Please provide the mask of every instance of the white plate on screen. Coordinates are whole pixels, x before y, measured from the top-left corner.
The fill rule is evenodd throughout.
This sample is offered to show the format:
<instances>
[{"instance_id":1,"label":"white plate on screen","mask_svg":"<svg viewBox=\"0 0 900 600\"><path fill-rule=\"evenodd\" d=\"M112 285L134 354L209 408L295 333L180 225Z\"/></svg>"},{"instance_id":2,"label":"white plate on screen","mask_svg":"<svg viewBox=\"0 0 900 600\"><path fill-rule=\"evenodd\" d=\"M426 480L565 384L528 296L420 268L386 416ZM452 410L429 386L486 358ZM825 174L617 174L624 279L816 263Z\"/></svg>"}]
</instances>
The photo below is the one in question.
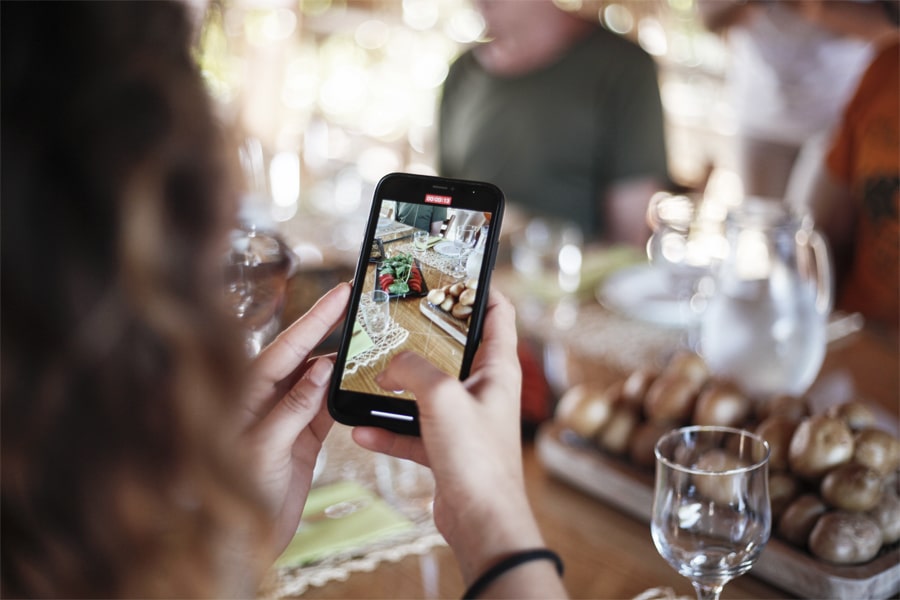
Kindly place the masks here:
<instances>
[{"instance_id":1,"label":"white plate on screen","mask_svg":"<svg viewBox=\"0 0 900 600\"><path fill-rule=\"evenodd\" d=\"M453 242L449 241L438 242L434 247L434 251L444 256L455 258L460 256L460 251Z\"/></svg>"},{"instance_id":2,"label":"white plate on screen","mask_svg":"<svg viewBox=\"0 0 900 600\"><path fill-rule=\"evenodd\" d=\"M681 301L674 297L663 272L645 263L619 270L608 276L596 290L596 296L599 302L609 309L634 319L668 327L682 328L688 326L695 317L685 301Z\"/></svg>"}]
</instances>

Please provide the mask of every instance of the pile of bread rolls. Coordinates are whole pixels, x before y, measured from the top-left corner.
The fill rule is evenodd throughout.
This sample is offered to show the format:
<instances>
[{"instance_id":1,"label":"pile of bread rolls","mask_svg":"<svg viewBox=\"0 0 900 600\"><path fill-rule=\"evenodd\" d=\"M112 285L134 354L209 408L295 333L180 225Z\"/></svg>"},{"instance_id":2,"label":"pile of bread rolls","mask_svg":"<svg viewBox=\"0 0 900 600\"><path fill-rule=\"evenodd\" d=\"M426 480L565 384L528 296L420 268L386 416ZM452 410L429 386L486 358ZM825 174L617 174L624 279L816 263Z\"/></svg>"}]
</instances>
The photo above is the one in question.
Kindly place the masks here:
<instances>
[{"instance_id":1,"label":"pile of bread rolls","mask_svg":"<svg viewBox=\"0 0 900 600\"><path fill-rule=\"evenodd\" d=\"M581 440L605 452L619 456L640 469L652 470L655 464L654 447L661 434L686 424L731 426L755 431L770 444L769 479L774 535L824 561L840 564L856 564L871 561L882 548L900 541L900 439L876 427L874 414L861 402L849 401L831 408L824 414L812 415L805 397L778 396L756 404L732 383L712 377L703 359L687 351L676 354L661 370L640 369L602 389L579 384L565 393L556 407L555 420Z\"/></svg>"},{"instance_id":2,"label":"pile of bread rolls","mask_svg":"<svg viewBox=\"0 0 900 600\"><path fill-rule=\"evenodd\" d=\"M429 303L456 318L465 321L471 316L477 293L478 281L475 277L462 281L457 282L433 289L428 293L426 298Z\"/></svg>"}]
</instances>

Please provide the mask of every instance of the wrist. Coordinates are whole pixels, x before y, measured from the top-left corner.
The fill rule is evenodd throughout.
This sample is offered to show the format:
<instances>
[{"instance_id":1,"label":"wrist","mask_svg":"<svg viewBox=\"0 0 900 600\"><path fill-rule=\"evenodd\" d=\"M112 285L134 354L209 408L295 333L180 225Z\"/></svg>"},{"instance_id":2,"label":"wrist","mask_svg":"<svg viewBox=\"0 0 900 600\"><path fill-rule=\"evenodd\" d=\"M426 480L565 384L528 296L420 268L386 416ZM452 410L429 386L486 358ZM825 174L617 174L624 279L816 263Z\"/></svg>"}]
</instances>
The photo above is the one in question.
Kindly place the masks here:
<instances>
[{"instance_id":1,"label":"wrist","mask_svg":"<svg viewBox=\"0 0 900 600\"><path fill-rule=\"evenodd\" d=\"M506 555L486 570L471 584L463 595L463 599L477 598L492 586L509 572L515 569L524 568L529 563L540 561L549 561L555 569L558 577L562 577L564 570L564 566L561 558L557 553L546 548L531 548Z\"/></svg>"},{"instance_id":2,"label":"wrist","mask_svg":"<svg viewBox=\"0 0 900 600\"><path fill-rule=\"evenodd\" d=\"M503 506L493 509L474 511L465 511L459 515L454 528L445 536L456 557L465 582L469 585L488 568L504 557L525 550L543 547L545 543L527 500L523 499L518 501L504 502Z\"/></svg>"}]
</instances>

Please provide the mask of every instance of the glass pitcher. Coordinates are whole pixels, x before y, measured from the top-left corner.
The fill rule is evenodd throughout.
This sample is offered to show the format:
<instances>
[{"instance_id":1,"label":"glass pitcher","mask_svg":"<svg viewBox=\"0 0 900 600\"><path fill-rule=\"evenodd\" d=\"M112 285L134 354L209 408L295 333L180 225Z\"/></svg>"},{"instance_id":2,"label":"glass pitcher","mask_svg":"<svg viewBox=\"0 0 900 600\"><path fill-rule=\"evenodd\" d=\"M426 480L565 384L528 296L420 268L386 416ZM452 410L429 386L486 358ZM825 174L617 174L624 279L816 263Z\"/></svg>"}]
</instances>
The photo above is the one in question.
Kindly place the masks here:
<instances>
[{"instance_id":1,"label":"glass pitcher","mask_svg":"<svg viewBox=\"0 0 900 600\"><path fill-rule=\"evenodd\" d=\"M779 200L748 198L729 213L726 220L727 256L713 268L715 286L701 321L700 350L714 375L733 380L752 396L762 398L777 394L804 394L817 375L825 356L827 318L831 308L831 265L824 239L813 229L810 220L796 218Z\"/></svg>"}]
</instances>

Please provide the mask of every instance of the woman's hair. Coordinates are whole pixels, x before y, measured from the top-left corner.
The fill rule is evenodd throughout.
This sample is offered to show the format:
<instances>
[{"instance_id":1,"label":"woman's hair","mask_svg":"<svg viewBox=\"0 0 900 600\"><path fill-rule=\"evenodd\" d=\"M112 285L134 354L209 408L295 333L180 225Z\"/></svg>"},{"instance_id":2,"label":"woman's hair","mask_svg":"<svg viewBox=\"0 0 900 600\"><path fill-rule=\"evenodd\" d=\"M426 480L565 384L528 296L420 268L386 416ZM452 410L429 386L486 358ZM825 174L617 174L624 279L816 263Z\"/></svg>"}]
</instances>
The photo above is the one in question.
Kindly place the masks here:
<instances>
[{"instance_id":1,"label":"woman's hair","mask_svg":"<svg viewBox=\"0 0 900 600\"><path fill-rule=\"evenodd\" d=\"M205 89L191 55L191 25L183 5L173 2L4 2L2 8L2 266L0 353L2 360L2 505L0 509L0 590L3 596L91 597L221 595L224 553L246 543L256 549L268 532L255 490L235 457L243 363L233 324L221 307L217 253L233 216L219 134Z\"/></svg>"}]
</instances>

